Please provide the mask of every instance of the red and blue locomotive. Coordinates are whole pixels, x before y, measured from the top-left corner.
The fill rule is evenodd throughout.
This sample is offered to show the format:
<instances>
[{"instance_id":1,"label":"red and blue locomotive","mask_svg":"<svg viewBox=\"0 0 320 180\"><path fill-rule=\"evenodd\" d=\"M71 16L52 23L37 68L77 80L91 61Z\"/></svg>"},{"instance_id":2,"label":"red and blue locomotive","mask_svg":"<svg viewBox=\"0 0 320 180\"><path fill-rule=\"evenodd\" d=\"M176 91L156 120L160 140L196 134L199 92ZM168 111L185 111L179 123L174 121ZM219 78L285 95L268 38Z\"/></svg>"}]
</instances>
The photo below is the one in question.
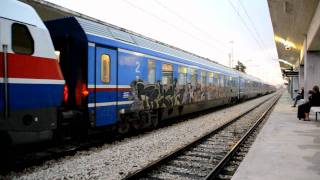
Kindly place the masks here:
<instances>
[{"instance_id":1,"label":"red and blue locomotive","mask_svg":"<svg viewBox=\"0 0 320 180\"><path fill-rule=\"evenodd\" d=\"M274 91L273 87L262 82L258 79L239 72L185 51L143 36L97 20L71 17L49 21L44 25L32 8L19 2L5 1L5 5L12 9L23 8L26 15L17 17L9 10L0 13L0 31L1 55L0 64L1 84L0 91L1 95L0 106L2 114L0 121L0 135L13 143L19 143L34 142L51 138L56 134L72 135L85 134L94 131L107 129L111 127L117 129L119 133L127 133L130 128L139 129L147 127L156 127L161 120L226 104L266 94ZM15 39L15 32L22 33ZM60 57L55 58L55 50Z\"/></svg>"},{"instance_id":2,"label":"red and blue locomotive","mask_svg":"<svg viewBox=\"0 0 320 180\"><path fill-rule=\"evenodd\" d=\"M54 47L48 31L46 27L37 14L30 6L16 1L9 0L1 1L0 22L0 113L0 137L15 143L25 143L47 139L52 137L52 130L57 128L57 107L61 106L61 102L63 95L63 87L65 82L58 62L56 58Z\"/></svg>"}]
</instances>

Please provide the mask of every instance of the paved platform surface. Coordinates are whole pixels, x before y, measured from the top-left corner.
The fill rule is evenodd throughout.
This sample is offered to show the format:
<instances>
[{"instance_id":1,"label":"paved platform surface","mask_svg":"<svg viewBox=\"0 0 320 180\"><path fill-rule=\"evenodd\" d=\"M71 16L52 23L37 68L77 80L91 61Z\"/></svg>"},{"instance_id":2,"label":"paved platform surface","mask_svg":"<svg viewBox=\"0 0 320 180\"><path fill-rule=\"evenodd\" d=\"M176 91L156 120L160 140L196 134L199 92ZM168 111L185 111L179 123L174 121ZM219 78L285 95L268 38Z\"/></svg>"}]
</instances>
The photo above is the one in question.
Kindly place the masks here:
<instances>
[{"instance_id":1,"label":"paved platform surface","mask_svg":"<svg viewBox=\"0 0 320 180\"><path fill-rule=\"evenodd\" d=\"M297 108L291 108L292 102L289 96L289 94L285 91L276 106L265 125L260 132L248 153L231 180L282 180L286 179L291 180L320 180L320 121L315 121L315 117L314 114L310 116L311 121L299 121L296 117Z\"/></svg>"}]
</instances>

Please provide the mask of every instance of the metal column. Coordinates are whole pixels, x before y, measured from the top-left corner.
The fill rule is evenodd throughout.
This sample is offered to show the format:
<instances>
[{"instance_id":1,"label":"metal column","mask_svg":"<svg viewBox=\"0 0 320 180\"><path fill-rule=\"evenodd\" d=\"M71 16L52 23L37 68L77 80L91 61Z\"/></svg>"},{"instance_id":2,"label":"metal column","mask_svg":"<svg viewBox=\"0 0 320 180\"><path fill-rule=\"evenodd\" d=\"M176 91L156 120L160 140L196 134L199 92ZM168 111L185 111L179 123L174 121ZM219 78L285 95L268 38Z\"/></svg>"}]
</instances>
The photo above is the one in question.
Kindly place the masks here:
<instances>
[{"instance_id":1,"label":"metal column","mask_svg":"<svg viewBox=\"0 0 320 180\"><path fill-rule=\"evenodd\" d=\"M3 68L4 74L3 82L4 88L4 119L7 120L8 120L9 114L9 107L8 90L8 57L7 55L8 47L7 45L3 45L3 54L4 64Z\"/></svg>"}]
</instances>

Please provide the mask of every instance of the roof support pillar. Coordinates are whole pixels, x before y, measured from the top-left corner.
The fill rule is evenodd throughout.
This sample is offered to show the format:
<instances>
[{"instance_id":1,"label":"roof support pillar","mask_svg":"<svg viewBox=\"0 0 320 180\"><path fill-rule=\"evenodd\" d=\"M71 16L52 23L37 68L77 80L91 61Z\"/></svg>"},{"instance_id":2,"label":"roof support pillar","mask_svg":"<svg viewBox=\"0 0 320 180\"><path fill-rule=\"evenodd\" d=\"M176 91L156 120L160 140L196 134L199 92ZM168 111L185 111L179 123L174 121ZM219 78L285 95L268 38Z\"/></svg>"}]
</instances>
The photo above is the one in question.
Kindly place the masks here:
<instances>
[{"instance_id":1,"label":"roof support pillar","mask_svg":"<svg viewBox=\"0 0 320 180\"><path fill-rule=\"evenodd\" d=\"M304 87L304 65L299 65L299 70L298 68L299 72L299 88L302 89L300 88Z\"/></svg>"},{"instance_id":2,"label":"roof support pillar","mask_svg":"<svg viewBox=\"0 0 320 180\"><path fill-rule=\"evenodd\" d=\"M306 55L305 53L304 73L304 81L305 93L305 97L307 97L307 95L308 91L312 89L314 85L316 85L320 86L320 51L307 51Z\"/></svg>"}]
</instances>

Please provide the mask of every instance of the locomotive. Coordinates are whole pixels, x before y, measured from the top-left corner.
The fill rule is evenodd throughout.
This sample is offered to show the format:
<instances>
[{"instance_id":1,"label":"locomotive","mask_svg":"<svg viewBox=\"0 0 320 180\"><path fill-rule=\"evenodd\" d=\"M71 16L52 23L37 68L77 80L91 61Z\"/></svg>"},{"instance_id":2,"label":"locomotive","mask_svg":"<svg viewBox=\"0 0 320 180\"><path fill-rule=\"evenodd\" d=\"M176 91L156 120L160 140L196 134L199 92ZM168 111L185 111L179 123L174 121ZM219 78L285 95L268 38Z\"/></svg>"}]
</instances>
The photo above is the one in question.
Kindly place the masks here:
<instances>
[{"instance_id":1,"label":"locomotive","mask_svg":"<svg viewBox=\"0 0 320 180\"><path fill-rule=\"evenodd\" d=\"M0 138L5 142L12 144L20 144L38 142L62 136L75 136L113 129L122 134L127 132L131 129L139 130L147 127L156 127L160 121L170 118L248 99L267 94L275 91L274 87L256 78L219 64L207 59L138 34L98 20L75 17L69 17L43 22L31 7L18 1L6 0L2 3L3 9L0 13L0 68L0 113Z\"/></svg>"}]
</instances>

